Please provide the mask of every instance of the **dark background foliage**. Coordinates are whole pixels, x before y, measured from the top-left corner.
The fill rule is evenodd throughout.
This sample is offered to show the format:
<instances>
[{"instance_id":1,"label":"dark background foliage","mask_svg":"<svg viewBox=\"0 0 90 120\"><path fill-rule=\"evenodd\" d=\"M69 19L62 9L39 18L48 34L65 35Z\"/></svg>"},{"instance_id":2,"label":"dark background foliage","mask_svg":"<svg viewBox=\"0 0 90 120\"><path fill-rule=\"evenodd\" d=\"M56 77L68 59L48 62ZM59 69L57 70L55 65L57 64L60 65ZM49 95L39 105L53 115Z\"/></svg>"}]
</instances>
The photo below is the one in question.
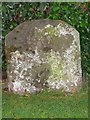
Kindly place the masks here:
<instances>
[{"instance_id":1,"label":"dark background foliage","mask_svg":"<svg viewBox=\"0 0 90 120\"><path fill-rule=\"evenodd\" d=\"M2 5L2 44L3 48L2 53L3 51L2 62L2 70L5 71L6 69L5 53L4 49L5 43L5 39L4 39L7 34L11 31L18 25L23 22L27 20L38 19L52 19L56 20L59 19L65 21L74 27L78 30L80 34L81 50L82 63L83 77L85 80L89 79L90 75L90 47L89 30L89 24L88 20L89 16L89 3L84 3L60 2L50 2L52 3L42 2L43 3L37 2L33 3L27 2L23 3L25 2L7 2L8 3L3 2Z\"/></svg>"}]
</instances>

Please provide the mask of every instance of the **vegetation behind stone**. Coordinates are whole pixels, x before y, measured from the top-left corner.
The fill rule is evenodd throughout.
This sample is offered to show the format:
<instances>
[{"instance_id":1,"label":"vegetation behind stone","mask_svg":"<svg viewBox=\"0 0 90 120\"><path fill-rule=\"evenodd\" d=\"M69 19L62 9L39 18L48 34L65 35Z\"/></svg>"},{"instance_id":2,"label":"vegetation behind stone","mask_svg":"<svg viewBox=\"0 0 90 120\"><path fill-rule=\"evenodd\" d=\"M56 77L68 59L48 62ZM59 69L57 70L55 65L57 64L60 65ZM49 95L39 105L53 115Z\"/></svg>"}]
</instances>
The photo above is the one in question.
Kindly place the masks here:
<instances>
[{"instance_id":1,"label":"vegetation behind stone","mask_svg":"<svg viewBox=\"0 0 90 120\"><path fill-rule=\"evenodd\" d=\"M82 66L84 79L88 79L90 76L90 66L89 68L90 60L90 55L89 47L90 43L89 36L89 21L88 23L89 12L88 7L89 9L89 3L80 3L58 2L52 3L54 2L48 3L49 2L41 3L37 2L33 3L29 3L25 2L26 3L16 2L4 2L3 1L2 6L0 9L2 9L2 44L3 53L2 60L2 69L3 71L6 70L6 66L5 53L4 49L5 41L4 39L7 34L11 31L18 25L23 22L27 20L40 19L51 19L55 20L59 19L64 21L68 23L74 27L78 30L81 36L80 35L81 48Z\"/></svg>"}]
</instances>

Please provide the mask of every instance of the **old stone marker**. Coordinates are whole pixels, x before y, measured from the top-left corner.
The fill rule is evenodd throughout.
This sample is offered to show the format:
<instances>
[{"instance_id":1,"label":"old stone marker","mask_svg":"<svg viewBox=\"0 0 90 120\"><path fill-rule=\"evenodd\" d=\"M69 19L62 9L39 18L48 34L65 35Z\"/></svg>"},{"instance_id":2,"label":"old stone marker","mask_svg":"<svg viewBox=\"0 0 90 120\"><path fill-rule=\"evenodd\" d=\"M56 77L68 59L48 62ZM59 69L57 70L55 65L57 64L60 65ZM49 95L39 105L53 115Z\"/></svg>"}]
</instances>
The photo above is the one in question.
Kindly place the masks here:
<instances>
[{"instance_id":1,"label":"old stone marker","mask_svg":"<svg viewBox=\"0 0 90 120\"><path fill-rule=\"evenodd\" d=\"M8 86L9 90L19 94L32 93L38 92L44 90L45 88L52 89L59 89L63 90L67 92L74 92L76 91L80 88L82 81L81 61L80 54L80 47L79 34L77 30L71 26L64 22L60 20L31 20L33 21L28 21L23 23L18 26L6 36L6 53L8 68L7 66Z\"/></svg>"}]
</instances>

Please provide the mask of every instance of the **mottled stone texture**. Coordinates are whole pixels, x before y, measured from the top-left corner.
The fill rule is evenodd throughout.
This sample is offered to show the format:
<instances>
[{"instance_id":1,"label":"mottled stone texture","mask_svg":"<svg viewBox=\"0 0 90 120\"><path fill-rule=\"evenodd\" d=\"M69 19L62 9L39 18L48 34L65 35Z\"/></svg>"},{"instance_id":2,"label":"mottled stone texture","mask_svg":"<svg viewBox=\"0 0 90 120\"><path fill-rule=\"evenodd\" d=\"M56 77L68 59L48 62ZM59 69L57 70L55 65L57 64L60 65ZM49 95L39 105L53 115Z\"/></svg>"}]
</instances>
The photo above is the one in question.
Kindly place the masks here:
<instances>
[{"instance_id":1,"label":"mottled stone texture","mask_svg":"<svg viewBox=\"0 0 90 120\"><path fill-rule=\"evenodd\" d=\"M6 36L6 53L8 66L7 70L8 78L8 86L9 90L13 91L13 92L21 94L38 92L44 90L45 88L52 89L59 89L63 90L67 92L76 92L81 85L82 79L81 65L80 50L80 46L79 35L78 31L66 23L62 21L58 20L31 20L33 21L28 21L21 24L12 31Z\"/></svg>"}]
</instances>

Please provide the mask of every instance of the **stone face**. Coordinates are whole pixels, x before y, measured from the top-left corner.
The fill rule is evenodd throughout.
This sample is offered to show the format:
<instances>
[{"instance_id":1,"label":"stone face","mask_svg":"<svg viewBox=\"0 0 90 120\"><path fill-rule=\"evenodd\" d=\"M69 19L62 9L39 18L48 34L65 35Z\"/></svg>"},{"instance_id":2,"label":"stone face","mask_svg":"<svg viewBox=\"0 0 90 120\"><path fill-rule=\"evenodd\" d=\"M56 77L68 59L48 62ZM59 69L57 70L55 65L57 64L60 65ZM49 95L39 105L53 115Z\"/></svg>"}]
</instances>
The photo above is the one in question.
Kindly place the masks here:
<instances>
[{"instance_id":1,"label":"stone face","mask_svg":"<svg viewBox=\"0 0 90 120\"><path fill-rule=\"evenodd\" d=\"M63 90L67 92L72 92L77 91L80 86L81 86L82 78L81 64L80 51L80 46L79 35L78 31L66 23L60 20L36 20L32 21L28 21L21 24L12 31L6 36L6 54L8 66L7 70L8 80L8 89L16 93L23 94L27 92L29 93L33 93L41 91L45 89L46 88L55 89L59 89Z\"/></svg>"}]
</instances>

